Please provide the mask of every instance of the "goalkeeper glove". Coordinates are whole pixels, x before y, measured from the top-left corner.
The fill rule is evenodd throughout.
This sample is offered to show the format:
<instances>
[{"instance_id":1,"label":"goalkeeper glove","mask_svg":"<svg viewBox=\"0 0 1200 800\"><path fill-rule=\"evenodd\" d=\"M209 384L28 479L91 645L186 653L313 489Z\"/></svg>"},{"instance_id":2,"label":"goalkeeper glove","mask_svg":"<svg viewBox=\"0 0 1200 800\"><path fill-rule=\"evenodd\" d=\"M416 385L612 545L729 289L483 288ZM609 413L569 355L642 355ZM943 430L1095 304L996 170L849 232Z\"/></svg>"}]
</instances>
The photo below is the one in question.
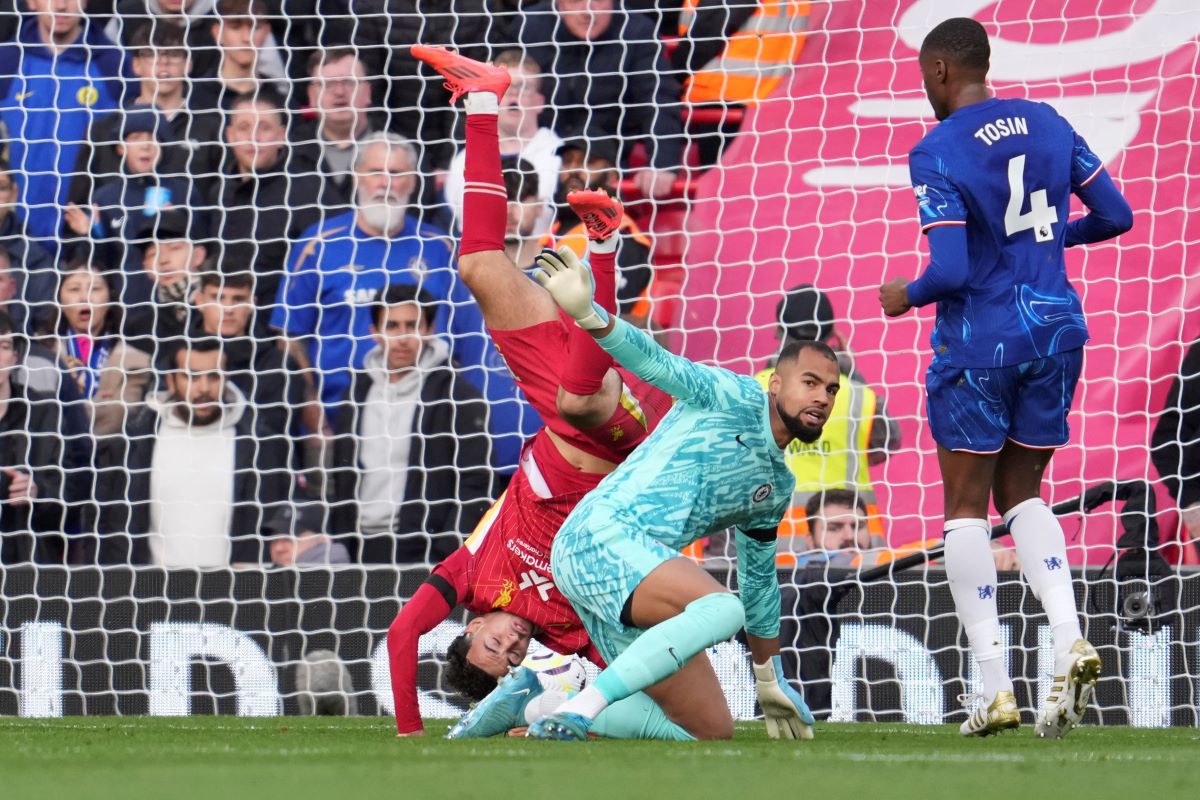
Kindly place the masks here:
<instances>
[{"instance_id":1,"label":"goalkeeper glove","mask_svg":"<svg viewBox=\"0 0 1200 800\"><path fill-rule=\"evenodd\" d=\"M768 735L774 739L814 739L813 725L815 721L801 694L795 691L784 676L780 656L775 654L766 664L753 664L758 702L764 713Z\"/></svg>"},{"instance_id":2,"label":"goalkeeper glove","mask_svg":"<svg viewBox=\"0 0 1200 800\"><path fill-rule=\"evenodd\" d=\"M550 294L558 305L575 320L578 326L586 330L602 330L610 324L609 313L594 302L595 286L593 277L589 267L582 263L570 247L564 246L557 251L546 249L534 259L537 266L532 275Z\"/></svg>"}]
</instances>

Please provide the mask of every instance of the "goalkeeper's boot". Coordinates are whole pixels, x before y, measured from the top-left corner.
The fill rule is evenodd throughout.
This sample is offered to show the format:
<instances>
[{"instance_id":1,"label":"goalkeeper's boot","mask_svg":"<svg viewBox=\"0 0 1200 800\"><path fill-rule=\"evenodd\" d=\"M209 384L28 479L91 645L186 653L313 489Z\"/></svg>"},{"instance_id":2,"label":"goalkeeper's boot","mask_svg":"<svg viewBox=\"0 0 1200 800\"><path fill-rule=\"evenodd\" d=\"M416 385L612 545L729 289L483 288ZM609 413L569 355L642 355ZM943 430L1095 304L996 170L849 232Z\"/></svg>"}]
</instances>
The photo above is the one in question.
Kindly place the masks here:
<instances>
[{"instance_id":1,"label":"goalkeeper's boot","mask_svg":"<svg viewBox=\"0 0 1200 800\"><path fill-rule=\"evenodd\" d=\"M981 702L977 704L966 720L960 727L960 733L964 736L972 736L985 737L1006 730L1014 730L1020 727L1020 712L1011 691L1002 690L997 692L995 698L986 706ZM959 700L966 706L977 700L987 700L979 695L960 695Z\"/></svg>"},{"instance_id":2,"label":"goalkeeper's boot","mask_svg":"<svg viewBox=\"0 0 1200 800\"><path fill-rule=\"evenodd\" d=\"M1063 675L1054 677L1050 693L1038 717L1035 729L1038 738L1062 738L1079 723L1087 709L1102 669L1101 660L1095 648L1087 640L1079 639L1073 645L1070 652L1075 658Z\"/></svg>"},{"instance_id":3,"label":"goalkeeper's boot","mask_svg":"<svg viewBox=\"0 0 1200 800\"><path fill-rule=\"evenodd\" d=\"M411 50L413 57L427 64L445 77L445 87L451 94L451 104L455 103L461 96L470 92L487 92L494 93L498 99L502 100L511 82L511 76L506 69L471 59L441 47L435 47L417 44Z\"/></svg>"},{"instance_id":4,"label":"goalkeeper's boot","mask_svg":"<svg viewBox=\"0 0 1200 800\"><path fill-rule=\"evenodd\" d=\"M610 196L603 190L576 190L567 195L568 204L585 226L590 241L604 241L619 230L624 214L622 204L615 198Z\"/></svg>"},{"instance_id":5,"label":"goalkeeper's boot","mask_svg":"<svg viewBox=\"0 0 1200 800\"><path fill-rule=\"evenodd\" d=\"M593 724L593 720L581 715L570 712L557 712L541 718L530 725L526 734L527 738L572 741L587 741L590 728Z\"/></svg>"},{"instance_id":6,"label":"goalkeeper's boot","mask_svg":"<svg viewBox=\"0 0 1200 800\"><path fill-rule=\"evenodd\" d=\"M535 671L526 667L517 667L499 681L495 689L482 700L476 704L457 722L450 729L446 735L447 739L483 738L502 734L525 722L524 711L529 702L545 690Z\"/></svg>"}]
</instances>

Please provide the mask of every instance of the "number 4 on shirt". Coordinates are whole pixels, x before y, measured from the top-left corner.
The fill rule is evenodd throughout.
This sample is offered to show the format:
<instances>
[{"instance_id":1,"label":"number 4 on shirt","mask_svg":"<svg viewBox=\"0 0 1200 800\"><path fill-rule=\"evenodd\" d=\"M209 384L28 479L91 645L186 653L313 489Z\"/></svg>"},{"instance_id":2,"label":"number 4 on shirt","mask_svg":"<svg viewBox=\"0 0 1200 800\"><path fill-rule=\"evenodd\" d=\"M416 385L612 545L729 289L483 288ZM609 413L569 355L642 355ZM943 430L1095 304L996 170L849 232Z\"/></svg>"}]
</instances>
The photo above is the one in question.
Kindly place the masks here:
<instances>
[{"instance_id":1,"label":"number 4 on shirt","mask_svg":"<svg viewBox=\"0 0 1200 800\"><path fill-rule=\"evenodd\" d=\"M1054 239L1052 227L1058 220L1056 208L1047 204L1047 194L1045 189L1034 191L1029 195L1030 209L1027 213L1021 213L1025 198L1024 179L1025 154L1012 157L1008 164L1008 175L1010 194L1004 218L1006 234L1010 237L1025 230L1033 230L1037 243L1048 242Z\"/></svg>"}]
</instances>

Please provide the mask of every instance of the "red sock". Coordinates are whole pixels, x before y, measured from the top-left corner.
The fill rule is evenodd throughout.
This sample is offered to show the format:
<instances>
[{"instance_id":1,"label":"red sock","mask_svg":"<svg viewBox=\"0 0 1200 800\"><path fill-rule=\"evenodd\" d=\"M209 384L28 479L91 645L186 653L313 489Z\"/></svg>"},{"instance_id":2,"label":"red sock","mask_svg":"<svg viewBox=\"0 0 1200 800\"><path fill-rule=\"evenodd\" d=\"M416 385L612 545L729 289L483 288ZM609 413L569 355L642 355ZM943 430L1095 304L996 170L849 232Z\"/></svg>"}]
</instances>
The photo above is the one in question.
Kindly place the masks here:
<instances>
[{"instance_id":1,"label":"red sock","mask_svg":"<svg viewBox=\"0 0 1200 800\"><path fill-rule=\"evenodd\" d=\"M572 324L570 334L568 359L559 381L565 390L577 395L589 395L598 392L602 386L604 376L613 362L611 356L598 345L590 333ZM611 315L616 315L616 251L600 253L590 250L588 256L596 286L595 301Z\"/></svg>"},{"instance_id":2,"label":"red sock","mask_svg":"<svg viewBox=\"0 0 1200 800\"><path fill-rule=\"evenodd\" d=\"M496 114L469 113L466 120L466 141L465 186L463 202L462 237L460 248L460 255L483 251L503 251L507 217L507 200L501 168Z\"/></svg>"}]
</instances>

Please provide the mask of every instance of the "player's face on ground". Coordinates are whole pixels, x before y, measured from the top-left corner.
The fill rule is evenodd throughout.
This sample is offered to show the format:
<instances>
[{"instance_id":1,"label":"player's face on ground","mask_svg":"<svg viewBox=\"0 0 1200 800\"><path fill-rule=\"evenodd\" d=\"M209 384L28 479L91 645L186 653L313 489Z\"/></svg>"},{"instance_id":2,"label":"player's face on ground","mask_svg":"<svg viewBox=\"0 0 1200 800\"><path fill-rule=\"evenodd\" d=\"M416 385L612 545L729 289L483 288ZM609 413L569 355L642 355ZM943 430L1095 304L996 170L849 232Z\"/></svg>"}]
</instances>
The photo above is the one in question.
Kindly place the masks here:
<instances>
[{"instance_id":1,"label":"player's face on ground","mask_svg":"<svg viewBox=\"0 0 1200 800\"><path fill-rule=\"evenodd\" d=\"M611 23L613 11L613 0L556 0L556 7L565 27L577 38L586 41L599 37L606 31Z\"/></svg>"},{"instance_id":2,"label":"player's face on ground","mask_svg":"<svg viewBox=\"0 0 1200 800\"><path fill-rule=\"evenodd\" d=\"M805 349L799 352L796 357L780 361L771 379L769 390L773 396L776 412L794 438L807 443L815 442L820 436L840 386L840 378L836 362L831 361L818 351Z\"/></svg>"},{"instance_id":3,"label":"player's face on ground","mask_svg":"<svg viewBox=\"0 0 1200 800\"><path fill-rule=\"evenodd\" d=\"M242 336L247 332L254 307L249 289L245 287L222 287L210 283L198 292L197 301L202 318L204 330L208 333L226 338Z\"/></svg>"},{"instance_id":4,"label":"player's face on ground","mask_svg":"<svg viewBox=\"0 0 1200 800\"><path fill-rule=\"evenodd\" d=\"M949 98L946 62L938 55L923 51L919 57L919 61L925 93L935 114L936 119L943 120L949 115Z\"/></svg>"},{"instance_id":5,"label":"player's face on ground","mask_svg":"<svg viewBox=\"0 0 1200 800\"><path fill-rule=\"evenodd\" d=\"M109 312L110 294L108 286L103 277L97 272L90 269L83 269L73 272L64 278L59 293L59 302L62 314L72 332L96 336L103 330Z\"/></svg>"},{"instance_id":6,"label":"player's face on ground","mask_svg":"<svg viewBox=\"0 0 1200 800\"><path fill-rule=\"evenodd\" d=\"M510 667L518 665L523 661L527 653L533 629L527 620L507 612L496 611L475 618L466 626L466 633L472 637L466 660L486 673L497 677L505 675Z\"/></svg>"},{"instance_id":7,"label":"player's face on ground","mask_svg":"<svg viewBox=\"0 0 1200 800\"><path fill-rule=\"evenodd\" d=\"M831 552L848 549L867 550L870 545L870 537L865 516L857 508L836 503L825 503L819 515L810 520L814 548Z\"/></svg>"},{"instance_id":8,"label":"player's face on ground","mask_svg":"<svg viewBox=\"0 0 1200 800\"><path fill-rule=\"evenodd\" d=\"M373 337L383 350L386 367L389 371L394 372L408 369L414 366L419 358L426 338L430 333L430 326L424 322L420 308L416 303L402 303L388 307L382 318L381 327L373 327Z\"/></svg>"},{"instance_id":9,"label":"player's face on ground","mask_svg":"<svg viewBox=\"0 0 1200 800\"><path fill-rule=\"evenodd\" d=\"M190 422L201 425L213 422L221 413L221 398L224 391L223 354L220 350L206 351L183 349L176 356L176 370L168 374L169 389L174 400L182 403L182 410Z\"/></svg>"}]
</instances>

